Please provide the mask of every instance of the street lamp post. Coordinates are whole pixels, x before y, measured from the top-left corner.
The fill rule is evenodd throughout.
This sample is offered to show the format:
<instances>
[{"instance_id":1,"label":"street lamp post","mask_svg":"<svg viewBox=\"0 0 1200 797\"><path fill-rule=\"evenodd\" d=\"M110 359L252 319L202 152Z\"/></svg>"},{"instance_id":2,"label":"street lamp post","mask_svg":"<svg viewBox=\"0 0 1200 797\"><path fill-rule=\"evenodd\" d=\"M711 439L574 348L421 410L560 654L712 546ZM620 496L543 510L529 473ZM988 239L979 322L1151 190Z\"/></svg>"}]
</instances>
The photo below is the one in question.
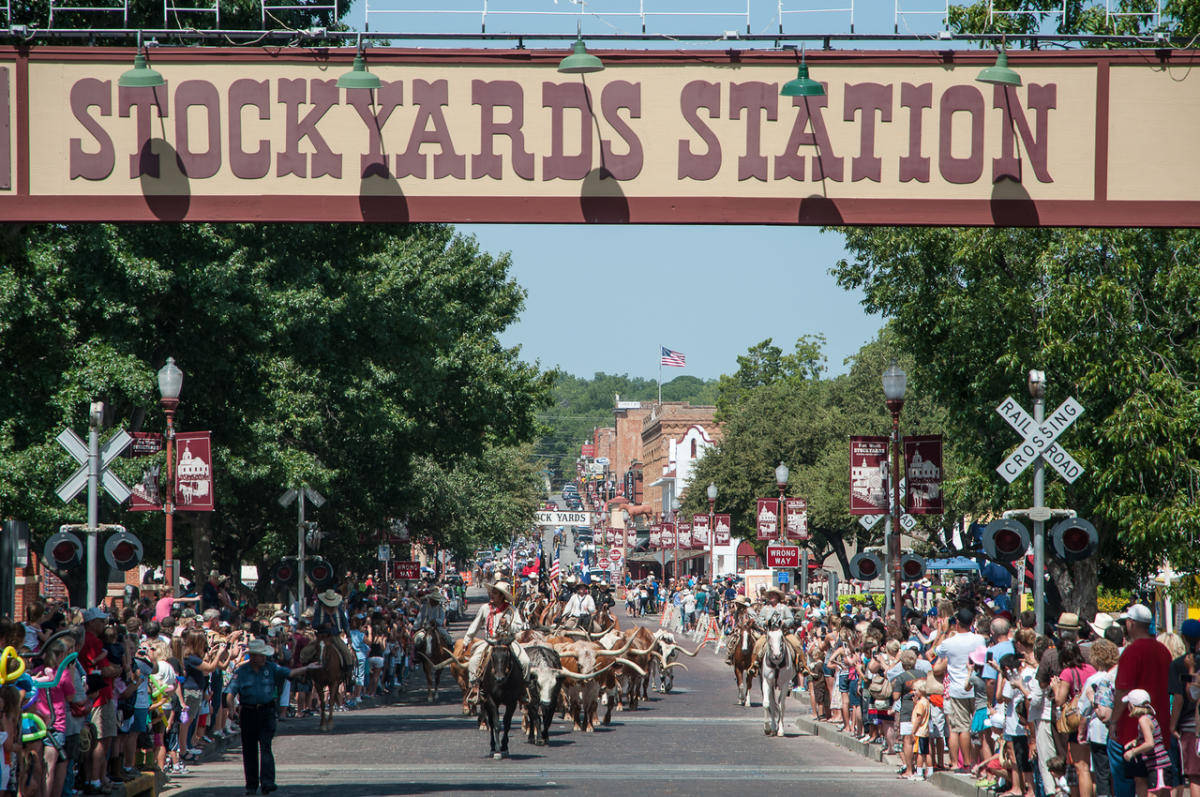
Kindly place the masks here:
<instances>
[{"instance_id":1,"label":"street lamp post","mask_svg":"<svg viewBox=\"0 0 1200 797\"><path fill-rule=\"evenodd\" d=\"M786 542L785 522L786 512L786 488L789 480L790 472L787 466L781 461L775 470L775 476L779 493L779 510L778 527L780 530L780 537L783 542Z\"/></svg>"},{"instance_id":2,"label":"street lamp post","mask_svg":"<svg viewBox=\"0 0 1200 797\"><path fill-rule=\"evenodd\" d=\"M676 525L674 537L674 550L673 577L677 582L679 578L679 559L678 555L679 551L679 533L678 526ZM676 523L677 514L681 508L681 503L677 497L672 497L670 506L671 512L671 523Z\"/></svg>"},{"instance_id":3,"label":"street lamp post","mask_svg":"<svg viewBox=\"0 0 1200 797\"><path fill-rule=\"evenodd\" d=\"M160 402L164 410L167 425L165 445L166 453L166 489L163 503L165 516L164 584L169 593L174 593L173 553L174 469L174 439L175 435L174 422L183 380L183 372L175 364L173 357L168 357L166 363L157 373L160 395Z\"/></svg>"},{"instance_id":4,"label":"street lamp post","mask_svg":"<svg viewBox=\"0 0 1200 797\"><path fill-rule=\"evenodd\" d=\"M715 584L717 572L717 567L715 533L715 502L718 495L718 489L714 483L710 483L706 489L706 493L709 505L709 527L708 532L709 538L709 542L712 552L710 583Z\"/></svg>"},{"instance_id":5,"label":"street lamp post","mask_svg":"<svg viewBox=\"0 0 1200 797\"><path fill-rule=\"evenodd\" d=\"M897 628L903 628L902 616L900 546L900 480L902 451L900 445L899 418L905 399L907 376L894 360L882 376L886 405L892 416L892 446L891 491L892 495L891 516L891 533L888 546L893 584L893 607Z\"/></svg>"}]
</instances>

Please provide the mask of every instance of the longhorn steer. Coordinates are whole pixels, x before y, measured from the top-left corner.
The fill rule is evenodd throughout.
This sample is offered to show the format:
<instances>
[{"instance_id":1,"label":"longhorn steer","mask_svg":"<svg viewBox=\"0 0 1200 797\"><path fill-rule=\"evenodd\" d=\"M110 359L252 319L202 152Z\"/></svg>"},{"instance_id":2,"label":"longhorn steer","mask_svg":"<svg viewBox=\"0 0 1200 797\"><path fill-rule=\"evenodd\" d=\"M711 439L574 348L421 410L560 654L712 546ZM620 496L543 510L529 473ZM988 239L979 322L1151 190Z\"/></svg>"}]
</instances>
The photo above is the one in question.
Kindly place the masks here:
<instances>
[{"instance_id":1,"label":"longhorn steer","mask_svg":"<svg viewBox=\"0 0 1200 797\"><path fill-rule=\"evenodd\" d=\"M523 724L529 742L538 745L547 745L549 731L553 718L553 712L559 702L564 679L560 658L553 648L539 644L526 647L530 660L530 670L525 701L526 712Z\"/></svg>"}]
</instances>

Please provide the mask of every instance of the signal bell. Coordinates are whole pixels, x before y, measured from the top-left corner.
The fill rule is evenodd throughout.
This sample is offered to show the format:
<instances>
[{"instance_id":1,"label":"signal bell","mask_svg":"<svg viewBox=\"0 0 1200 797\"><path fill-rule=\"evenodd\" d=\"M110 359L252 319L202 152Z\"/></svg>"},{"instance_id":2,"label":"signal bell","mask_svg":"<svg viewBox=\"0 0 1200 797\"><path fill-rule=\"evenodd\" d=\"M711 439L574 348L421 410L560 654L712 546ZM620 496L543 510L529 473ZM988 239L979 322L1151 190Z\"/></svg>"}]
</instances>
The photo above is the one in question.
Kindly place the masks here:
<instances>
[{"instance_id":1,"label":"signal bell","mask_svg":"<svg viewBox=\"0 0 1200 797\"><path fill-rule=\"evenodd\" d=\"M906 582L913 582L918 581L924 577L926 572L925 559L917 554L909 553L902 557L900 563L901 579Z\"/></svg>"},{"instance_id":2,"label":"signal bell","mask_svg":"<svg viewBox=\"0 0 1200 797\"><path fill-rule=\"evenodd\" d=\"M105 543L103 554L106 562L110 568L120 571L127 571L133 569L141 562L143 554L143 546L139 539L131 533L122 531L110 536Z\"/></svg>"},{"instance_id":3,"label":"signal bell","mask_svg":"<svg viewBox=\"0 0 1200 797\"><path fill-rule=\"evenodd\" d=\"M61 531L48 538L43 550L43 561L46 566L57 571L66 571L71 570L81 565L83 561L83 545L77 536L68 531Z\"/></svg>"},{"instance_id":4,"label":"signal bell","mask_svg":"<svg viewBox=\"0 0 1200 797\"><path fill-rule=\"evenodd\" d=\"M1004 562L1013 562L1025 556L1030 546L1030 536L1024 524L1012 519L999 519L991 522L983 529L982 538L983 546L987 555L994 560Z\"/></svg>"},{"instance_id":5,"label":"signal bell","mask_svg":"<svg viewBox=\"0 0 1200 797\"><path fill-rule=\"evenodd\" d=\"M1094 554L1098 546L1098 534L1094 526L1088 521L1081 518L1067 518L1054 526L1050 532L1052 545L1057 556L1066 561L1076 561L1088 558Z\"/></svg>"},{"instance_id":6,"label":"signal bell","mask_svg":"<svg viewBox=\"0 0 1200 797\"><path fill-rule=\"evenodd\" d=\"M880 578L883 574L883 564L878 555L868 552L862 552L852 558L849 565L850 574L853 579L863 581L870 581Z\"/></svg>"}]
</instances>

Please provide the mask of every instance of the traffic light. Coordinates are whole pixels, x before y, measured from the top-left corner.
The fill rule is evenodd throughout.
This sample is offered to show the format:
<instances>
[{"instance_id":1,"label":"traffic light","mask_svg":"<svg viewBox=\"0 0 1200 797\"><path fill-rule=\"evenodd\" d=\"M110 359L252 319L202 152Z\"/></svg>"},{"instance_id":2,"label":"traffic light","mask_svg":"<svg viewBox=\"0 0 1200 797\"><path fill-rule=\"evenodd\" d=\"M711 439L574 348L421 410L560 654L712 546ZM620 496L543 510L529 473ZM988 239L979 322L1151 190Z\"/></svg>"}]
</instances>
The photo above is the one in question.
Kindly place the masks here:
<instances>
[{"instance_id":1,"label":"traffic light","mask_svg":"<svg viewBox=\"0 0 1200 797\"><path fill-rule=\"evenodd\" d=\"M849 568L851 577L856 580L869 581L879 578L883 575L883 563L877 554L868 552L862 552L853 557L850 562Z\"/></svg>"},{"instance_id":2,"label":"traffic light","mask_svg":"<svg viewBox=\"0 0 1200 797\"><path fill-rule=\"evenodd\" d=\"M110 536L105 543L103 552L104 558L110 568L121 571L127 571L137 566L141 561L143 554L142 544L138 538L129 532L122 531Z\"/></svg>"},{"instance_id":3,"label":"traffic light","mask_svg":"<svg viewBox=\"0 0 1200 797\"><path fill-rule=\"evenodd\" d=\"M75 569L83 563L83 545L77 536L68 531L61 531L48 538L43 550L43 561L46 566L57 571L65 571Z\"/></svg>"},{"instance_id":4,"label":"traffic light","mask_svg":"<svg viewBox=\"0 0 1200 797\"><path fill-rule=\"evenodd\" d=\"M321 590L332 588L336 585L336 574L332 564L320 557L312 557L307 560L306 567L306 575L316 589Z\"/></svg>"},{"instance_id":5,"label":"traffic light","mask_svg":"<svg viewBox=\"0 0 1200 797\"><path fill-rule=\"evenodd\" d=\"M294 557L285 557L278 562L272 567L270 572L272 581L278 586L285 586L294 585L296 581L297 575L296 563Z\"/></svg>"},{"instance_id":6,"label":"traffic light","mask_svg":"<svg viewBox=\"0 0 1200 797\"><path fill-rule=\"evenodd\" d=\"M923 578L926 572L925 561L923 557L910 553L902 556L900 563L901 577L904 582L914 582Z\"/></svg>"},{"instance_id":7,"label":"traffic light","mask_svg":"<svg viewBox=\"0 0 1200 797\"><path fill-rule=\"evenodd\" d=\"M982 539L984 550L991 559L1002 562L1013 562L1025 556L1030 546L1030 536L1024 524L1012 519L999 519L991 522L983 529Z\"/></svg>"},{"instance_id":8,"label":"traffic light","mask_svg":"<svg viewBox=\"0 0 1200 797\"><path fill-rule=\"evenodd\" d=\"M1098 546L1098 535L1096 530L1090 522L1081 518L1067 518L1054 526L1051 531L1051 541L1055 552L1058 557L1066 561L1076 561L1088 558L1095 553Z\"/></svg>"}]
</instances>

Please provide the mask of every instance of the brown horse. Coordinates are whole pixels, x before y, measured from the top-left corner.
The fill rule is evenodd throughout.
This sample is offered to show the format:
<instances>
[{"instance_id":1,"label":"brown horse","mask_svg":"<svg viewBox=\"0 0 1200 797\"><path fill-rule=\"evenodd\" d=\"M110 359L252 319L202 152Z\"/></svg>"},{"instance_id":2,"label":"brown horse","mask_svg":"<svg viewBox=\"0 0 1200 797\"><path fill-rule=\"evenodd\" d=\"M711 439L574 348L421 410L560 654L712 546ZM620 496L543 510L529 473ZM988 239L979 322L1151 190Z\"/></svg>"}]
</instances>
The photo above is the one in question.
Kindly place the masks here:
<instances>
[{"instance_id":1,"label":"brown horse","mask_svg":"<svg viewBox=\"0 0 1200 797\"><path fill-rule=\"evenodd\" d=\"M422 660L422 666L427 683L427 702L432 703L436 702L442 671L436 664L443 661L451 654L435 625L429 624L423 629L424 634L417 651Z\"/></svg>"},{"instance_id":2,"label":"brown horse","mask_svg":"<svg viewBox=\"0 0 1200 797\"><path fill-rule=\"evenodd\" d=\"M321 668L310 671L308 675L312 683L314 696L318 702L320 719L319 726L320 730L332 730L334 707L345 678L345 673L341 656L338 650L328 639L319 637L315 644L317 648L315 660L321 663Z\"/></svg>"},{"instance_id":3,"label":"brown horse","mask_svg":"<svg viewBox=\"0 0 1200 797\"><path fill-rule=\"evenodd\" d=\"M734 645L731 659L738 691L738 705L750 706L750 698L749 693L752 680L750 669L754 663L753 654L755 639L755 634L752 623L747 621L740 624L726 641L726 645Z\"/></svg>"}]
</instances>

